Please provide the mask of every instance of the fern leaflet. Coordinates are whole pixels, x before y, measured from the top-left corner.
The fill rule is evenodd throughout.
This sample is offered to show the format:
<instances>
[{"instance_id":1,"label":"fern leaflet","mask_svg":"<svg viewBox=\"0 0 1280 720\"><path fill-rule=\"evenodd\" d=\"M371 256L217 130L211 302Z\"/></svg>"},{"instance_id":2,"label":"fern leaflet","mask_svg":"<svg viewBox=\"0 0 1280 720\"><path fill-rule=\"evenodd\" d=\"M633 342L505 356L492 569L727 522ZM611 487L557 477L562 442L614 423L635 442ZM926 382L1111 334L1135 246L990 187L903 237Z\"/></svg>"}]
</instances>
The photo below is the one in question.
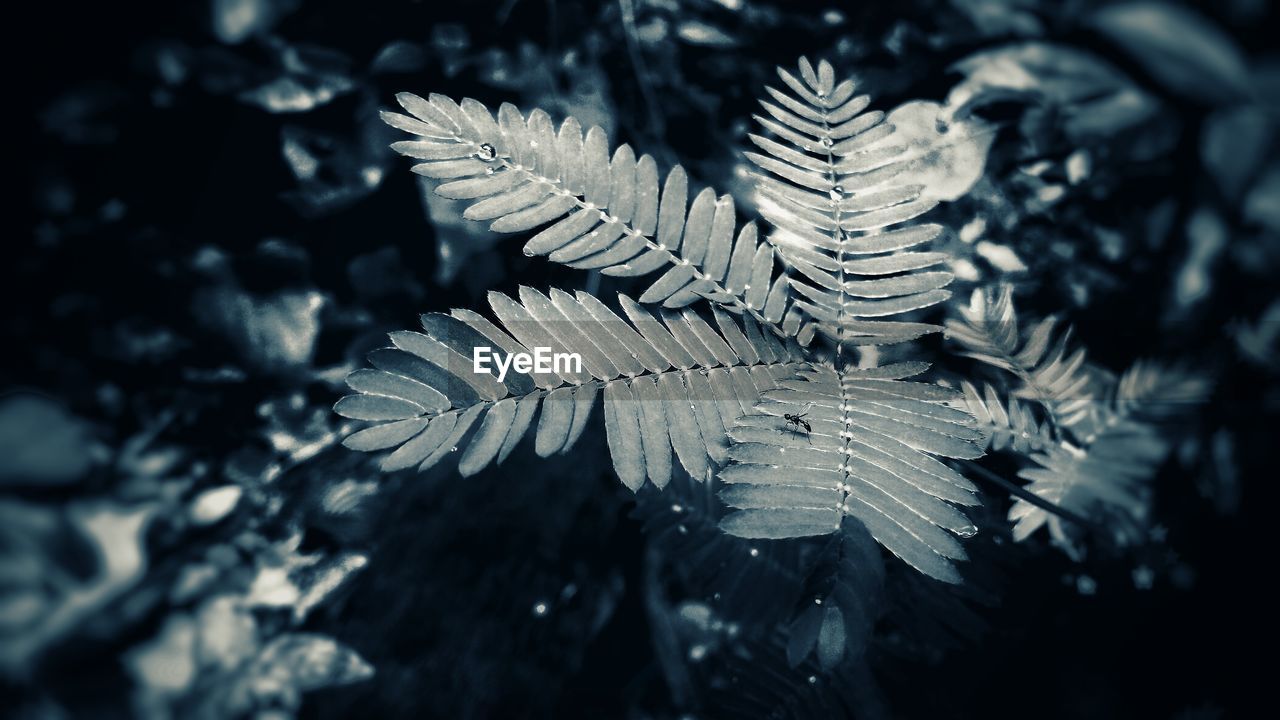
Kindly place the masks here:
<instances>
[{"instance_id":1,"label":"fern leaflet","mask_svg":"<svg viewBox=\"0 0 1280 720\"><path fill-rule=\"evenodd\" d=\"M383 470L426 469L464 445L458 471L471 476L494 460L503 461L532 427L540 406L534 449L543 457L569 449L583 431L599 394L603 395L608 443L619 478L634 491L647 480L662 488L672 476L671 453L694 478L707 478L712 463L723 462L727 452L726 430L760 395L799 368L800 354L794 343L784 343L746 317L741 325L721 311L715 311L716 330L691 310L663 313L661 323L627 296L619 296L626 322L589 293L552 290L550 296L522 287L519 302L500 293L489 293L490 304L503 328L468 310L455 310L449 315L434 313L421 317L425 333L392 332L392 347L373 351L369 358L374 368L354 371L346 382L358 393L339 399L334 410L345 417L379 423L346 438L346 446L363 452L396 448L382 462ZM492 346L507 354L526 353L534 346L581 354L584 370L546 373L509 371L501 383L494 374L475 373L471 353L477 346ZM469 444L462 441L479 424Z\"/></svg>"},{"instance_id":2,"label":"fern leaflet","mask_svg":"<svg viewBox=\"0 0 1280 720\"><path fill-rule=\"evenodd\" d=\"M1178 370L1140 361L1127 370L1115 384L1110 404L1093 406L1086 428L1084 449L1065 444L1050 446L1030 456L1037 466L1020 470L1019 476L1031 482L1026 489L1050 502L1083 515L1099 509L1121 513L1131 521L1142 522L1146 511L1146 485L1170 450L1169 439L1158 431L1157 424L1171 419L1204 400L1209 388L1203 378ZM1016 522L1013 533L1015 540L1024 539L1047 523L1052 537L1067 548L1072 544L1059 518L1023 500L1017 500L1009 511L1009 519Z\"/></svg>"},{"instance_id":3,"label":"fern leaflet","mask_svg":"<svg viewBox=\"0 0 1280 720\"><path fill-rule=\"evenodd\" d=\"M964 394L962 406L976 418L978 428L986 435L986 447L997 451L1008 449L1021 454L1044 450L1057 443L1049 424L1038 422L1029 408L1014 398L1004 403L990 384L986 384L982 395L969 381L963 381L961 388Z\"/></svg>"},{"instance_id":4,"label":"fern leaflet","mask_svg":"<svg viewBox=\"0 0 1280 720\"><path fill-rule=\"evenodd\" d=\"M950 271L927 269L944 263L945 253L905 251L939 237L943 227L933 224L911 225L885 230L922 215L936 205L936 201L921 197L923 187L890 182L904 170L904 148L883 143L894 132L881 111L865 111L871 101L867 95L855 95L855 84L849 79L836 84L833 66L822 60L816 69L803 57L799 64L800 79L780 67L777 72L789 91L765 88L775 102L761 101L768 116L756 116L758 123L778 140L752 134L751 139L763 153L748 152L746 156L764 172L756 175L760 213L777 228L767 239L797 276L790 281L799 296L795 302L816 324L817 330L839 344L861 345L903 342L940 329L935 325L879 319L935 305L949 297Z\"/></svg>"},{"instance_id":5,"label":"fern leaflet","mask_svg":"<svg viewBox=\"0 0 1280 720\"><path fill-rule=\"evenodd\" d=\"M977 505L975 486L933 456L970 459L981 455L982 434L974 427L971 415L945 404L956 399L957 392L935 385L901 380L927 370L925 363L903 363L880 368L839 370L814 364L762 394L753 414L741 417L731 431L730 464L719 475L730 486L720 493L725 503L740 510L726 517L721 526L728 532L745 537L782 538L830 534L838 530L847 515L862 523L878 542L920 571L951 583L961 579L951 561L965 558L963 549L945 530L965 536L975 531L965 515L948 503ZM796 433L785 425L785 414L806 414L813 431Z\"/></svg>"},{"instance_id":6,"label":"fern leaflet","mask_svg":"<svg viewBox=\"0 0 1280 720\"><path fill-rule=\"evenodd\" d=\"M409 115L382 112L385 122L420 139L393 143L394 150L420 161L411 171L443 182L435 192L449 199L472 201L463 216L488 223L494 232L513 233L546 226L524 245L525 255L541 255L579 269L597 269L610 276L640 276L666 269L639 299L677 309L704 296L738 313L747 312L761 322L782 323L793 336L801 323L798 312L785 319L789 287L782 276L776 277L772 247L758 240L754 222L737 229L733 198L705 188L688 203L689 180L683 168L676 165L660 184L657 166L651 155L637 156L627 144L610 153L608 138L599 126L585 132L574 118L566 118L557 131L547 113L536 109L526 117L511 104L502 104L496 117L482 104L467 97L459 104L437 93L427 99L401 92L396 98Z\"/></svg>"},{"instance_id":7,"label":"fern leaflet","mask_svg":"<svg viewBox=\"0 0 1280 720\"><path fill-rule=\"evenodd\" d=\"M1036 401L1044 407L1057 428L1069 428L1086 418L1093 402L1083 349L1070 350L1070 328L1053 341L1057 318L1053 316L1046 317L1034 326L1024 342L1020 338L1018 321L1012 300L1012 286L1004 284L995 295L975 290L969 307L960 307L961 317L946 320L947 337L965 348L959 353L1016 375L1023 383L1012 393L1017 397Z\"/></svg>"}]
</instances>

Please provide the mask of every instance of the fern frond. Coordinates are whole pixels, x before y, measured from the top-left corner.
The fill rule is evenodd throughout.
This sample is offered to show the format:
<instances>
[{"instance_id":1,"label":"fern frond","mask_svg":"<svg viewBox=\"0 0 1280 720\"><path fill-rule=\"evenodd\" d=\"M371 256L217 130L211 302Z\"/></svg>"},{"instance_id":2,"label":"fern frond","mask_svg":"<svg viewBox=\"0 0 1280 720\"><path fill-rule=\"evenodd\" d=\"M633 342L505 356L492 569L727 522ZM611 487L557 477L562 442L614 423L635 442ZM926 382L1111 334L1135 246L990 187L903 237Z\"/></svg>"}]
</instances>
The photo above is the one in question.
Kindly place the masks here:
<instances>
[{"instance_id":1,"label":"fern frond","mask_svg":"<svg viewBox=\"0 0 1280 720\"><path fill-rule=\"evenodd\" d=\"M1131 517L1141 517L1145 508L1142 486L1165 455L1167 448L1163 440L1149 428L1136 424L1125 424L1114 427L1086 450L1068 446L1054 446L1030 456L1037 465L1019 470L1018 476L1029 481L1026 490L1059 507L1087 517L1095 516L1100 506L1118 510ZM1044 525L1048 524L1052 538L1067 548L1072 542L1059 517L1019 498L1010 509L1008 519L1015 523L1012 533L1014 541L1022 541Z\"/></svg>"},{"instance_id":2,"label":"fern frond","mask_svg":"<svg viewBox=\"0 0 1280 720\"><path fill-rule=\"evenodd\" d=\"M723 462L727 451L726 430L760 395L799 368L799 349L766 333L748 317L740 324L721 311L715 311L716 330L691 310L663 313L661 323L627 296L619 296L626 322L589 293L552 290L549 296L522 286L519 302L493 291L488 298L501 327L468 310L423 315L424 332L392 332L392 346L369 354L374 369L357 370L346 381L358 393L339 399L334 410L345 417L379 423L346 438L346 447L364 451L393 449L381 464L385 471L429 467L462 448L458 471L471 476L495 460L502 462L532 427L541 406L534 447L541 457L568 450L580 436L599 396L603 395L608 443L619 478L634 491L647 479L662 488L672 473L671 453L693 477L706 479L713 463ZM583 372L521 373L512 366L501 383L494 374L474 373L473 348L484 345L504 354L529 353L534 346L581 354ZM469 445L463 439L476 427Z\"/></svg>"},{"instance_id":3,"label":"fern frond","mask_svg":"<svg viewBox=\"0 0 1280 720\"><path fill-rule=\"evenodd\" d=\"M1083 437L1087 447L1053 446L1031 456L1038 466L1021 470L1019 476L1032 482L1026 489L1063 508L1085 515L1101 507L1141 522L1146 511L1146 485L1170 451L1170 442L1159 430L1158 424L1188 411L1206 398L1210 386L1204 378L1178 369L1167 368L1153 362L1139 361L1126 371L1115 384L1110 405L1097 408ZM1020 541L1048 522L1052 538L1067 546L1071 543L1058 518L1020 499L1010 508L1009 519L1016 522L1013 537Z\"/></svg>"},{"instance_id":4,"label":"fern frond","mask_svg":"<svg viewBox=\"0 0 1280 720\"><path fill-rule=\"evenodd\" d=\"M1007 448L1022 454L1045 450L1056 443L1051 427L1047 424L1038 422L1029 408L1012 398L1006 403L1002 402L995 389L989 384L984 385L984 392L980 394L974 385L964 380L961 388L964 395L962 406L976 419L978 427L986 438L985 447L999 451Z\"/></svg>"},{"instance_id":5,"label":"fern frond","mask_svg":"<svg viewBox=\"0 0 1280 720\"><path fill-rule=\"evenodd\" d=\"M944 228L936 224L900 225L932 209L937 201L922 197L922 187L891 182L907 167L901 162L905 148L889 144L893 130L880 111L867 111L869 96L855 94L855 84L849 79L836 84L833 66L822 60L816 69L802 57L798 77L780 67L777 71L787 90L765 88L773 101L760 101L767 115L755 118L775 139L753 134L750 138L762 152L746 154L763 172L756 175L760 213L776 227L768 239L795 275L791 282L799 296L795 303L815 322L820 333L841 344L864 345L904 342L941 329L936 325L880 319L935 305L949 297L950 271L931 269L946 261L943 253L911 250L938 237Z\"/></svg>"},{"instance_id":6,"label":"fern frond","mask_svg":"<svg viewBox=\"0 0 1280 720\"><path fill-rule=\"evenodd\" d=\"M1149 422L1161 422L1184 414L1206 400L1211 388L1209 379L1180 367L1169 367L1155 361L1139 360L1124 372L1116 383L1111 404L1113 415Z\"/></svg>"},{"instance_id":7,"label":"fern frond","mask_svg":"<svg viewBox=\"0 0 1280 720\"><path fill-rule=\"evenodd\" d=\"M783 323L790 286L776 273L772 247L758 240L754 222L738 229L733 198L704 188L689 202L689 178L681 166L674 167L660 184L657 164L649 154L639 157L625 144L610 153L608 137L599 126L585 132L574 118L566 118L557 131L547 113L537 109L525 116L514 105L502 104L496 117L482 104L468 97L459 104L440 94L431 94L428 99L401 92L396 98L409 115L382 112L385 122L419 139L392 143L396 152L421 161L411 168L417 174L445 181L434 190L443 197L470 202L465 218L488 222L494 232L511 233L543 228L526 243L523 252L581 269L597 269L610 276L639 276L665 270L639 299L678 309L704 296L738 313L747 312L763 323ZM798 313L787 323L793 336L799 328Z\"/></svg>"},{"instance_id":8,"label":"fern frond","mask_svg":"<svg viewBox=\"0 0 1280 720\"><path fill-rule=\"evenodd\" d=\"M1070 344L1070 327L1054 340L1054 333L1058 320L1053 316L1046 317L1032 328L1024 342L1021 338L1017 316L1012 300L1012 285L1003 285L996 294L975 290L969 306L960 308L961 318L948 318L946 324L947 337L963 347L960 354L1014 374L1023 382L1012 394L1016 397L1033 400L1041 404L1058 427L1069 427L1085 418L1093 401L1083 348L1072 350Z\"/></svg>"},{"instance_id":9,"label":"fern frond","mask_svg":"<svg viewBox=\"0 0 1280 720\"><path fill-rule=\"evenodd\" d=\"M962 535L974 532L966 516L950 504L977 505L975 486L934 457L969 458L980 457L982 436L970 415L946 404L957 399L957 391L926 383L902 381L929 368L925 363L904 363L878 368L837 370L813 364L763 394L753 413L742 417L730 431L732 463L719 474L729 486L720 495L727 505L740 509L721 522L726 531L743 537L782 538L830 534L838 530L847 515L861 523L879 543L920 571L952 583L960 580L952 561L965 558L962 547L946 530ZM803 415L813 431L797 431L784 419L785 414Z\"/></svg>"}]
</instances>

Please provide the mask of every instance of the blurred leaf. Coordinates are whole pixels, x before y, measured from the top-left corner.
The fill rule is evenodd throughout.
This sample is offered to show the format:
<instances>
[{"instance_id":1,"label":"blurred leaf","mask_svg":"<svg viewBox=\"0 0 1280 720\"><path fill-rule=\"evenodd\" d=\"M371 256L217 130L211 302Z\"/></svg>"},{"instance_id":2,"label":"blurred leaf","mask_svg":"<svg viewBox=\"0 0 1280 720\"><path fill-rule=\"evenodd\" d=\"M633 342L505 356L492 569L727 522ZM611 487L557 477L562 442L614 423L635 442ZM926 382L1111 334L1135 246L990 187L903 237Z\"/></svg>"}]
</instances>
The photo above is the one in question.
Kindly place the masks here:
<instances>
[{"instance_id":1,"label":"blurred leaf","mask_svg":"<svg viewBox=\"0 0 1280 720\"><path fill-rule=\"evenodd\" d=\"M293 633L281 636L267 644L244 675L245 680L253 685L254 690L259 693L271 692L273 685L284 686L303 692L361 681L373 676L374 670L359 654L329 637L307 633Z\"/></svg>"},{"instance_id":2,"label":"blurred leaf","mask_svg":"<svg viewBox=\"0 0 1280 720\"><path fill-rule=\"evenodd\" d=\"M375 495L379 488L378 483L371 481L359 481L352 479L345 479L326 488L318 502L321 510L326 513L337 515L344 515L359 511L367 499Z\"/></svg>"},{"instance_id":3,"label":"blurred leaf","mask_svg":"<svg viewBox=\"0 0 1280 720\"><path fill-rule=\"evenodd\" d=\"M677 35L681 40L694 45L717 48L728 48L737 44L737 40L715 26L696 20L688 20L680 23L677 29Z\"/></svg>"},{"instance_id":4,"label":"blurred leaf","mask_svg":"<svg viewBox=\"0 0 1280 720\"><path fill-rule=\"evenodd\" d=\"M1246 219L1263 226L1275 233L1280 233L1280 162L1270 166L1248 194L1244 204L1243 212Z\"/></svg>"},{"instance_id":5,"label":"blurred leaf","mask_svg":"<svg viewBox=\"0 0 1280 720\"><path fill-rule=\"evenodd\" d=\"M1212 280L1211 266L1226 247L1228 230L1221 217L1207 208L1198 208L1188 220L1186 230L1190 246L1185 260L1178 272L1175 289L1175 299L1180 307L1187 307L1209 294Z\"/></svg>"},{"instance_id":6,"label":"blurred leaf","mask_svg":"<svg viewBox=\"0 0 1280 720\"><path fill-rule=\"evenodd\" d=\"M1089 178L1092 167L1092 158L1088 150L1078 149L1070 154L1064 164L1068 181L1072 185L1078 185Z\"/></svg>"},{"instance_id":7,"label":"blurred leaf","mask_svg":"<svg viewBox=\"0 0 1280 720\"><path fill-rule=\"evenodd\" d=\"M201 666L231 670L255 655L259 646L257 622L247 610L241 598L233 595L219 595L205 601L196 613L198 632L198 656Z\"/></svg>"},{"instance_id":8,"label":"blurred leaf","mask_svg":"<svg viewBox=\"0 0 1280 720\"><path fill-rule=\"evenodd\" d=\"M1110 136L1153 117L1158 108L1157 102L1138 88L1119 70L1091 53L1064 46L1038 42L1007 45L976 53L953 65L951 69L967 76L948 95L944 120L966 117L978 108L994 103L1013 100L1045 104L1058 112L1068 137L1077 142Z\"/></svg>"},{"instance_id":9,"label":"blurred leaf","mask_svg":"<svg viewBox=\"0 0 1280 720\"><path fill-rule=\"evenodd\" d=\"M274 398L259 405L257 412L266 422L262 434L270 447L293 463L304 462L336 442L337 436L331 429L332 418L324 412L322 408L309 403L302 393L295 392L286 396Z\"/></svg>"},{"instance_id":10,"label":"blurred leaf","mask_svg":"<svg viewBox=\"0 0 1280 720\"><path fill-rule=\"evenodd\" d=\"M157 636L148 642L136 647L126 654L124 661L130 673L142 688L144 694L174 695L183 693L191 686L197 675L196 657L197 627L191 617L184 615L173 615L168 618Z\"/></svg>"},{"instance_id":11,"label":"blurred leaf","mask_svg":"<svg viewBox=\"0 0 1280 720\"><path fill-rule=\"evenodd\" d=\"M1275 367L1280 364L1280 343L1276 343L1280 337L1280 298L1271 302L1255 322L1239 322L1232 329L1240 354L1247 360L1262 367Z\"/></svg>"},{"instance_id":12,"label":"blurred leaf","mask_svg":"<svg viewBox=\"0 0 1280 720\"><path fill-rule=\"evenodd\" d=\"M151 641L135 648L126 656L126 663L140 687L135 696L135 713L148 718L195 717L292 717L299 707L301 694L313 690L365 680L373 675L373 668L353 651L327 636L309 633L286 633L260 646L257 624L235 596L225 595L204 602L194 618L187 615L170 616L160 633Z\"/></svg>"},{"instance_id":13,"label":"blurred leaf","mask_svg":"<svg viewBox=\"0 0 1280 720\"><path fill-rule=\"evenodd\" d=\"M22 628L16 636L6 637L0 645L0 672L16 675L33 670L34 662L45 649L69 635L110 601L118 597L145 575L149 563L143 538L157 507L153 505L127 507L92 501L74 504L67 509L66 516L76 532L93 548L97 561L95 572L88 581L80 582L69 577L63 569L54 566L45 568L37 583L49 582L54 590L40 617Z\"/></svg>"},{"instance_id":14,"label":"blurred leaf","mask_svg":"<svg viewBox=\"0 0 1280 720\"><path fill-rule=\"evenodd\" d=\"M817 641L818 657L821 667L828 671L835 667L844 655L846 639L846 631L843 615L838 606L832 604L825 607L821 630Z\"/></svg>"},{"instance_id":15,"label":"blurred leaf","mask_svg":"<svg viewBox=\"0 0 1280 720\"><path fill-rule=\"evenodd\" d=\"M73 565L80 546L65 547L65 539L72 535L69 524L57 509L34 503L6 499L0 501L0 644L7 644L12 636L21 633L39 621L56 598L59 580L70 583L78 573L65 566Z\"/></svg>"},{"instance_id":16,"label":"blurred leaf","mask_svg":"<svg viewBox=\"0 0 1280 720\"><path fill-rule=\"evenodd\" d=\"M1207 18L1188 8L1168 3L1134 2L1106 7L1094 13L1089 22L1140 62L1149 73L1174 93L1205 102L1218 103L1240 100L1250 95L1248 70L1242 52L1232 39Z\"/></svg>"},{"instance_id":17,"label":"blurred leaf","mask_svg":"<svg viewBox=\"0 0 1280 720\"><path fill-rule=\"evenodd\" d=\"M464 25L455 23L437 23L432 26L431 33L431 45L441 55L447 57L454 57L470 48L471 42L469 31Z\"/></svg>"},{"instance_id":18,"label":"blurred leaf","mask_svg":"<svg viewBox=\"0 0 1280 720\"><path fill-rule=\"evenodd\" d=\"M1203 162L1218 184L1224 196L1229 200L1238 200L1266 158L1266 152L1274 135L1272 121L1260 107L1250 105L1217 110L1208 118L1202 131L1200 149Z\"/></svg>"},{"instance_id":19,"label":"blurred leaf","mask_svg":"<svg viewBox=\"0 0 1280 720\"><path fill-rule=\"evenodd\" d=\"M143 430L131 436L122 443L115 460L115 470L122 476L133 478L150 478L159 479L172 473L187 456L187 451L183 448L156 442L158 436L170 422L171 416L163 415Z\"/></svg>"},{"instance_id":20,"label":"blurred leaf","mask_svg":"<svg viewBox=\"0 0 1280 720\"><path fill-rule=\"evenodd\" d=\"M285 290L265 296L251 294L233 285L222 285L197 291L194 298L195 312L210 328L219 332L236 346L242 358L251 368L270 374L294 371L310 365L320 327L319 313L325 302L325 297L315 290Z\"/></svg>"},{"instance_id":21,"label":"blurred leaf","mask_svg":"<svg viewBox=\"0 0 1280 720\"><path fill-rule=\"evenodd\" d=\"M92 440L85 423L51 400L35 394L23 393L0 398L0 486L17 485L63 485L77 481L88 471L92 463L90 451Z\"/></svg>"},{"instance_id":22,"label":"blurred leaf","mask_svg":"<svg viewBox=\"0 0 1280 720\"><path fill-rule=\"evenodd\" d=\"M296 46L280 45L277 49L280 69L277 75L259 84L240 91L238 97L242 101L273 113L297 113L309 111L325 104L355 88L355 83L350 74L350 63L345 55L328 49L300 45Z\"/></svg>"},{"instance_id":23,"label":"blurred leaf","mask_svg":"<svg viewBox=\"0 0 1280 720\"><path fill-rule=\"evenodd\" d=\"M387 44L380 50L371 63L370 70L374 73L411 73L423 71L427 61L427 56L423 48L416 44L405 40L396 40Z\"/></svg>"},{"instance_id":24,"label":"blurred leaf","mask_svg":"<svg viewBox=\"0 0 1280 720\"><path fill-rule=\"evenodd\" d=\"M257 575L254 579L245 601L251 607L286 607L294 605L300 597L300 590L290 577L289 568L281 566L263 566L259 570Z\"/></svg>"},{"instance_id":25,"label":"blurred leaf","mask_svg":"<svg viewBox=\"0 0 1280 720\"><path fill-rule=\"evenodd\" d=\"M196 525L211 525L221 520L234 510L243 493L242 488L236 485L225 485L220 487L212 488L203 491L192 500L189 511L191 519Z\"/></svg>"},{"instance_id":26,"label":"blurred leaf","mask_svg":"<svg viewBox=\"0 0 1280 720\"><path fill-rule=\"evenodd\" d=\"M911 101L900 106L889 113L886 122L894 127L894 131L884 143L906 146L905 157L909 158L907 168L897 179L905 184L919 184L925 186L921 197L951 202L965 195L982 176L989 151L995 135L995 127L977 118L944 120L945 110L941 105L930 101Z\"/></svg>"},{"instance_id":27,"label":"blurred leaf","mask_svg":"<svg viewBox=\"0 0 1280 720\"><path fill-rule=\"evenodd\" d=\"M299 568L297 572L301 593L300 597L293 607L293 616L295 621L300 623L316 608L328 600L333 593L350 582L353 577L367 566L369 561L367 556L356 553L344 553L335 557Z\"/></svg>"},{"instance_id":28,"label":"blurred leaf","mask_svg":"<svg viewBox=\"0 0 1280 720\"><path fill-rule=\"evenodd\" d=\"M285 199L301 214L307 217L318 217L338 211L369 194L380 185L384 176L384 158L360 139L332 133L325 133L290 125L281 129L281 153L298 182L298 188L285 194Z\"/></svg>"},{"instance_id":29,"label":"blurred leaf","mask_svg":"<svg viewBox=\"0 0 1280 720\"><path fill-rule=\"evenodd\" d=\"M1026 271L1028 268L1011 247L990 242L984 240L979 242L974 246L975 252L997 269L1005 273L1019 272Z\"/></svg>"},{"instance_id":30,"label":"blurred leaf","mask_svg":"<svg viewBox=\"0 0 1280 720\"><path fill-rule=\"evenodd\" d=\"M951 4L958 10L966 15L984 37L1019 36L1041 36L1044 30L1043 24L1034 11L1036 4L1033 0L951 0Z\"/></svg>"},{"instance_id":31,"label":"blurred leaf","mask_svg":"<svg viewBox=\"0 0 1280 720\"><path fill-rule=\"evenodd\" d=\"M265 32L271 29L277 21L297 8L300 0L211 0L212 32L221 41L228 44L237 44L251 37Z\"/></svg>"}]
</instances>

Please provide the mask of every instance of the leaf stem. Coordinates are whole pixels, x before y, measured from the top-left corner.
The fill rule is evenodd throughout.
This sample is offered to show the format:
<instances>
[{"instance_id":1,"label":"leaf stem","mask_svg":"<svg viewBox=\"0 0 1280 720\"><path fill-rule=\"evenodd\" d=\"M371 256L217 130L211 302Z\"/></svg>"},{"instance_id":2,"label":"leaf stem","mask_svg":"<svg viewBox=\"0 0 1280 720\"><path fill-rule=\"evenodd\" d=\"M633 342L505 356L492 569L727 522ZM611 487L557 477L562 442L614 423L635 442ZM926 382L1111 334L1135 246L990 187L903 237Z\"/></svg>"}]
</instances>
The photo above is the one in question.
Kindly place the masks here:
<instances>
[{"instance_id":1,"label":"leaf stem","mask_svg":"<svg viewBox=\"0 0 1280 720\"><path fill-rule=\"evenodd\" d=\"M1004 478L987 468L974 461L962 461L965 468L974 472L977 476L990 483L1023 500L1063 519L1068 520L1090 531L1101 532L1101 528L1093 522L1074 512L1053 503Z\"/></svg>"},{"instance_id":2,"label":"leaf stem","mask_svg":"<svg viewBox=\"0 0 1280 720\"><path fill-rule=\"evenodd\" d=\"M836 321L837 333L835 355L835 363L838 370L842 369L842 357L845 341L844 317L846 305L845 272L845 246L847 239L840 225L842 213L842 200L831 196L833 204L831 215L834 222L834 228L832 238L837 244L836 259L838 266L839 304L836 311ZM832 185L832 193L839 185L839 176L836 170L836 161L831 147L824 141L825 158L827 165L827 176ZM825 96L822 96L824 106L821 110L824 139L830 138L830 128Z\"/></svg>"}]
</instances>

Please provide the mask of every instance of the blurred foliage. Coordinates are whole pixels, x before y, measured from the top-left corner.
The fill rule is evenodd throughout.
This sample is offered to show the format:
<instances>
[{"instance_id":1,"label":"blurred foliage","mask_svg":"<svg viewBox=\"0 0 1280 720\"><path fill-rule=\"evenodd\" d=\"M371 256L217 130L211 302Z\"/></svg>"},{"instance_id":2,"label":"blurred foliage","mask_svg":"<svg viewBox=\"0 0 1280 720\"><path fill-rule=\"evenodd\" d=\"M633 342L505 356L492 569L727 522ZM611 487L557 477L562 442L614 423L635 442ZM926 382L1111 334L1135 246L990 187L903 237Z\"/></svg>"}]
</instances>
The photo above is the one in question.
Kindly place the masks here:
<instances>
[{"instance_id":1,"label":"blurred foliage","mask_svg":"<svg viewBox=\"0 0 1280 720\"><path fill-rule=\"evenodd\" d=\"M76 23L46 17L49 53L32 62L26 175L31 211L17 255L5 262L4 366L0 402L0 686L15 717L142 716L680 717L991 716L1035 711L1039 717L1208 715L1260 692L1254 673L1228 661L1266 601L1252 586L1261 530L1274 504L1264 476L1280 412L1280 151L1280 61L1272 42L1276 9L1256 0L1217 3L967 0L812 5L759 0L678 0L325 3L296 0L212 0L140 10L115 33L115 8L76 9ZM368 460L334 447L345 429L329 411L342 379L387 330L408 326L420 311L478 305L486 290L568 283L569 273L515 253L393 167L378 112L400 88L514 102L599 125L669 165L677 156L701 182L749 196L741 150L759 87L800 53L832 60L908 127L962 132L971 142L931 148L949 203L935 214L957 231L947 244L961 288L1016 282L1020 306L1036 316L1065 312L1100 367L1119 368L1139 354L1178 357L1217 376L1217 393L1154 479L1150 527L1139 545L1074 565L1037 538L1013 551L1003 510L981 520L974 556L1000 546L999 577L975 579L960 598L918 576L887 578L894 601L878 622L867 659L824 676L813 660L792 668L781 633L740 620L791 602L802 590L750 564L708 570L682 539L705 531L705 519L671 517L670 498L644 498L629 518L596 444L559 463L510 461L518 475L491 470L461 484L436 474L379 478ZM721 603L761 573L772 584L750 603ZM627 289L621 280L594 277L604 289Z\"/></svg>"}]
</instances>

